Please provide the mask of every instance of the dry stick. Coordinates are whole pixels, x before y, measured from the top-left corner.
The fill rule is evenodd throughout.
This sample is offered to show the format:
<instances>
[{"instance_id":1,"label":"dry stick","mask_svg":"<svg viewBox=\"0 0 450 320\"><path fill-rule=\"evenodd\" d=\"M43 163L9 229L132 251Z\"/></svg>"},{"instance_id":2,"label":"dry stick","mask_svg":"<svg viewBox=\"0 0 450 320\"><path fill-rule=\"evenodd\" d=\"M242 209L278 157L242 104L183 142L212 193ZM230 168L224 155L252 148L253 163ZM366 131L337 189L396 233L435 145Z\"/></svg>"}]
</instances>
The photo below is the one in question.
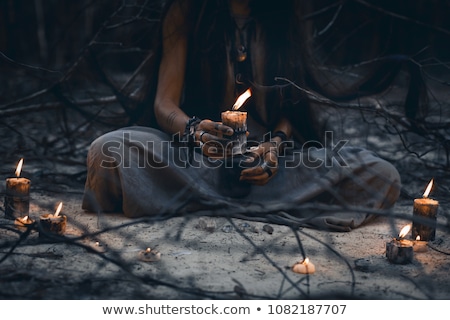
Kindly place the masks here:
<instances>
[{"instance_id":1,"label":"dry stick","mask_svg":"<svg viewBox=\"0 0 450 320\"><path fill-rule=\"evenodd\" d=\"M308 298L308 294L306 293L299 287L297 285L293 280L291 280L281 267L278 266L264 251L265 250L260 250L260 248L246 235L238 228L236 226L233 220L229 218L226 220L228 220L243 238L262 254L265 259L282 275L283 279L290 283L293 287L303 295Z\"/></svg>"},{"instance_id":2,"label":"dry stick","mask_svg":"<svg viewBox=\"0 0 450 320\"><path fill-rule=\"evenodd\" d=\"M106 19L102 25L96 33L91 40L83 49L78 57L67 70L65 74L53 84L46 88L33 93L27 96L5 105L0 106L0 109L9 109L15 106L34 99L52 91L54 87L62 83L68 79L73 73L84 58L87 53L89 48L94 44L96 40L106 27L107 23L111 20L125 7L123 3L117 10L110 15L108 19ZM6 57L2 53L1 56Z\"/></svg>"},{"instance_id":3,"label":"dry stick","mask_svg":"<svg viewBox=\"0 0 450 320\"><path fill-rule=\"evenodd\" d=\"M367 2L368 1L360 0L352 0L354 1L387 15L416 24L420 26L425 27L428 29L434 30L447 35L450 35L450 30L443 28L431 25L409 17L399 14L393 12L374 5Z\"/></svg>"},{"instance_id":4,"label":"dry stick","mask_svg":"<svg viewBox=\"0 0 450 320\"><path fill-rule=\"evenodd\" d=\"M303 230L299 230L297 231L312 239L320 243L326 247L335 254L338 258L342 259L347 266L350 271L352 280L351 283L351 296L355 295L354 294L356 283L355 275L353 269L348 261L336 250L326 243L316 237L312 235L311 235Z\"/></svg>"},{"instance_id":5,"label":"dry stick","mask_svg":"<svg viewBox=\"0 0 450 320\"><path fill-rule=\"evenodd\" d=\"M148 284L165 286L180 291L193 294L207 298L214 298L213 294L217 294L214 292L207 292L200 290L195 290L187 288L183 288L174 284L148 277L140 277L134 274L130 268L128 263L111 258L104 254L95 250L89 246L79 243L78 240L85 238L87 235L81 237L73 238L47 233L47 237L53 241L53 243L62 243L74 245L83 248L89 252L95 254L104 260L117 266L124 271L133 279L138 283L144 282ZM12 247L9 251L0 261L0 263L4 261L23 240L26 239L32 230L30 227L26 232L23 233L18 241L15 241ZM122 228L124 224L115 228L110 228L110 230ZM37 243L34 245L39 245L42 243ZM129 224L133 224L137 222L132 222ZM105 229L101 231L105 233Z\"/></svg>"},{"instance_id":6,"label":"dry stick","mask_svg":"<svg viewBox=\"0 0 450 320\"><path fill-rule=\"evenodd\" d=\"M281 77L274 77L276 81L280 80L288 82L296 88L308 95L309 98L316 102L335 107L358 110L361 111L368 111L376 113L384 117L388 121L394 120L407 130L422 137L431 135L431 137L440 142L448 152L447 141L446 137L436 130L430 133L427 129L427 126L417 122L410 122L413 120L408 120L402 115L387 111L385 108L374 108L369 105L366 105L347 103L348 104L338 103L319 94L301 87L287 78ZM419 159L426 154L436 149L434 148L429 150L421 154L413 151L408 147L399 129L393 125L394 129L401 140L403 147L409 152L416 155ZM444 126L446 127L450 126L450 122Z\"/></svg>"},{"instance_id":7,"label":"dry stick","mask_svg":"<svg viewBox=\"0 0 450 320\"><path fill-rule=\"evenodd\" d=\"M136 69L133 73L122 86L119 90L121 92L122 92L126 89L142 70L146 65L150 59L151 59L154 54L153 52L150 52L145 58L142 62Z\"/></svg>"},{"instance_id":8,"label":"dry stick","mask_svg":"<svg viewBox=\"0 0 450 320\"><path fill-rule=\"evenodd\" d=\"M31 234L32 228L27 228L27 230L23 233L20 236L18 240L14 242L10 249L0 260L0 264L6 260L13 252L22 241L23 241Z\"/></svg>"},{"instance_id":9,"label":"dry stick","mask_svg":"<svg viewBox=\"0 0 450 320\"><path fill-rule=\"evenodd\" d=\"M450 252L446 252L437 248L436 247L431 245L428 242L427 246L431 248L431 249L435 251L446 255L450 255Z\"/></svg>"},{"instance_id":10,"label":"dry stick","mask_svg":"<svg viewBox=\"0 0 450 320\"><path fill-rule=\"evenodd\" d=\"M23 114L28 114L33 112L37 112L49 110L58 109L63 107L66 105L60 101L56 101L54 102L49 102L40 104L36 104L14 108L10 109L0 110L0 118L15 116ZM117 96L108 96L92 99L82 99L72 102L76 105L80 107L86 106L97 105L104 105L111 104L117 102ZM49 89L45 91L47 94L50 90Z\"/></svg>"},{"instance_id":11,"label":"dry stick","mask_svg":"<svg viewBox=\"0 0 450 320\"><path fill-rule=\"evenodd\" d=\"M434 298L422 290L414 279L411 278L406 276L407 275L401 274L400 275L400 276L414 284L414 286L422 292L427 298L428 299L432 299Z\"/></svg>"}]
</instances>

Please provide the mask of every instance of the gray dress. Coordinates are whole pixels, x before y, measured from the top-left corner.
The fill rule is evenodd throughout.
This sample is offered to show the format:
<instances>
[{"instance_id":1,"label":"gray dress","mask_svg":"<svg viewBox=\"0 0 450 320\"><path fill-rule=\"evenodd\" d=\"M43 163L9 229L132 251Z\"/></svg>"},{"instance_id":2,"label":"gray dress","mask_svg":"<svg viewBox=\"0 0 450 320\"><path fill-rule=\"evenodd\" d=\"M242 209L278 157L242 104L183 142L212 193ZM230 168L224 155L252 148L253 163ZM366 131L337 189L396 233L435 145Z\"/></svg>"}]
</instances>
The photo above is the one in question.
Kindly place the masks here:
<instances>
[{"instance_id":1,"label":"gray dress","mask_svg":"<svg viewBox=\"0 0 450 320\"><path fill-rule=\"evenodd\" d=\"M230 181L233 171L218 160L211 160L195 151L191 152L186 148L170 141L170 136L156 129L145 127L129 127L110 132L98 138L92 143L87 158L88 171L82 208L88 211L97 212L122 212L130 218L152 215L201 213L208 214L250 214L262 217L267 214L287 214L297 218L301 225L340 231L348 231L361 225L376 214L376 210L390 209L398 198L400 191L400 177L394 166L367 150L361 148L344 146L338 147L310 148L305 151L290 149L280 158L278 171L265 186L246 185L241 189L238 181Z\"/></svg>"}]
</instances>

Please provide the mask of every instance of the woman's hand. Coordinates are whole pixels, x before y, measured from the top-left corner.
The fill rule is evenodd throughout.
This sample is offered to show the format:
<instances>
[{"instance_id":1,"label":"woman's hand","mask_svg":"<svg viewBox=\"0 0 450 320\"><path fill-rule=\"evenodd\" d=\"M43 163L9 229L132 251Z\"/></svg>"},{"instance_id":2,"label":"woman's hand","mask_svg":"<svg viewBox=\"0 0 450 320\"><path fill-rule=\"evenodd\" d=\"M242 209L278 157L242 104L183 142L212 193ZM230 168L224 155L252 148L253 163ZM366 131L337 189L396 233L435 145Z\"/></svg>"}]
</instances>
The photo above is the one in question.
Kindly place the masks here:
<instances>
[{"instance_id":1,"label":"woman's hand","mask_svg":"<svg viewBox=\"0 0 450 320\"><path fill-rule=\"evenodd\" d=\"M249 162L255 161L260 164L254 167L242 170L240 180L245 181L252 183L256 185L264 185L277 173L278 169L278 147L276 142L272 141L267 141L269 142L264 142L255 148L250 151L252 152L248 161Z\"/></svg>"},{"instance_id":2,"label":"woman's hand","mask_svg":"<svg viewBox=\"0 0 450 320\"><path fill-rule=\"evenodd\" d=\"M219 122L214 122L210 120L205 119L198 124L195 129L195 138L196 144L202 148L202 153L206 156L216 158L223 158L231 156L231 147L232 147L230 138L234 132L232 128L223 124Z\"/></svg>"}]
</instances>

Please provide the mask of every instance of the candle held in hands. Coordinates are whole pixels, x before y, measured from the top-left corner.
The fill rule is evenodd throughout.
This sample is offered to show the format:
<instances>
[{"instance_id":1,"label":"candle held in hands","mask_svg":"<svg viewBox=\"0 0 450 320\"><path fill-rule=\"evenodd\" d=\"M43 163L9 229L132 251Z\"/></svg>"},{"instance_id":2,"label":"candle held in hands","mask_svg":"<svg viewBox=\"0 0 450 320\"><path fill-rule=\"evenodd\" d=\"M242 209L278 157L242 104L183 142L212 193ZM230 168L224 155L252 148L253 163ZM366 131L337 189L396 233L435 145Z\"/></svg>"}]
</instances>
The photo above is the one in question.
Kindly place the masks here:
<instances>
[{"instance_id":1,"label":"candle held in hands","mask_svg":"<svg viewBox=\"0 0 450 320\"><path fill-rule=\"evenodd\" d=\"M23 159L20 159L15 172L16 177L6 178L6 189L4 202L5 212L5 218L12 219L21 218L29 215L29 202L30 184L31 184L30 180L24 177L20 177L22 169L23 163Z\"/></svg>"},{"instance_id":2,"label":"candle held in hands","mask_svg":"<svg viewBox=\"0 0 450 320\"><path fill-rule=\"evenodd\" d=\"M234 130L234 134L231 138L232 142L232 154L236 155L245 153L247 141L247 112L238 111L239 109L251 95L251 90L247 89L244 93L239 96L233 106L232 110L223 112L221 115L222 123L230 127Z\"/></svg>"}]
</instances>

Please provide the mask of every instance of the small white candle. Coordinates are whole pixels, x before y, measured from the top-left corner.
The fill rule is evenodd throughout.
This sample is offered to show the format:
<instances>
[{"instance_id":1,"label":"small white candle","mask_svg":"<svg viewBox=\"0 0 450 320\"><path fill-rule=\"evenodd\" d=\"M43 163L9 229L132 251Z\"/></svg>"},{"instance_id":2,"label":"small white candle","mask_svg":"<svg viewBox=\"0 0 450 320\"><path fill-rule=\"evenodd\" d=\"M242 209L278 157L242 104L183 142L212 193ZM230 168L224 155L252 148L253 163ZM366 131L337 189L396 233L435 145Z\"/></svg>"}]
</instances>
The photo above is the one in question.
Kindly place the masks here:
<instances>
[{"instance_id":1,"label":"small white candle","mask_svg":"<svg viewBox=\"0 0 450 320\"><path fill-rule=\"evenodd\" d=\"M27 216L16 218L14 223L17 228L26 230L27 228L32 226L33 225L35 221L32 219L27 215Z\"/></svg>"},{"instance_id":2,"label":"small white candle","mask_svg":"<svg viewBox=\"0 0 450 320\"><path fill-rule=\"evenodd\" d=\"M414 252L426 252L428 249L428 242L426 241L422 241L419 235L418 235L413 243L413 248Z\"/></svg>"},{"instance_id":3,"label":"small white candle","mask_svg":"<svg viewBox=\"0 0 450 320\"><path fill-rule=\"evenodd\" d=\"M146 262L154 262L159 261L161 257L161 253L160 252L156 250L153 250L149 247L145 249L140 251L138 256L139 260Z\"/></svg>"},{"instance_id":4,"label":"small white candle","mask_svg":"<svg viewBox=\"0 0 450 320\"><path fill-rule=\"evenodd\" d=\"M302 262L299 262L293 265L292 269L295 273L306 274L313 274L315 271L315 266L314 264L310 262L309 258L305 258Z\"/></svg>"}]
</instances>

